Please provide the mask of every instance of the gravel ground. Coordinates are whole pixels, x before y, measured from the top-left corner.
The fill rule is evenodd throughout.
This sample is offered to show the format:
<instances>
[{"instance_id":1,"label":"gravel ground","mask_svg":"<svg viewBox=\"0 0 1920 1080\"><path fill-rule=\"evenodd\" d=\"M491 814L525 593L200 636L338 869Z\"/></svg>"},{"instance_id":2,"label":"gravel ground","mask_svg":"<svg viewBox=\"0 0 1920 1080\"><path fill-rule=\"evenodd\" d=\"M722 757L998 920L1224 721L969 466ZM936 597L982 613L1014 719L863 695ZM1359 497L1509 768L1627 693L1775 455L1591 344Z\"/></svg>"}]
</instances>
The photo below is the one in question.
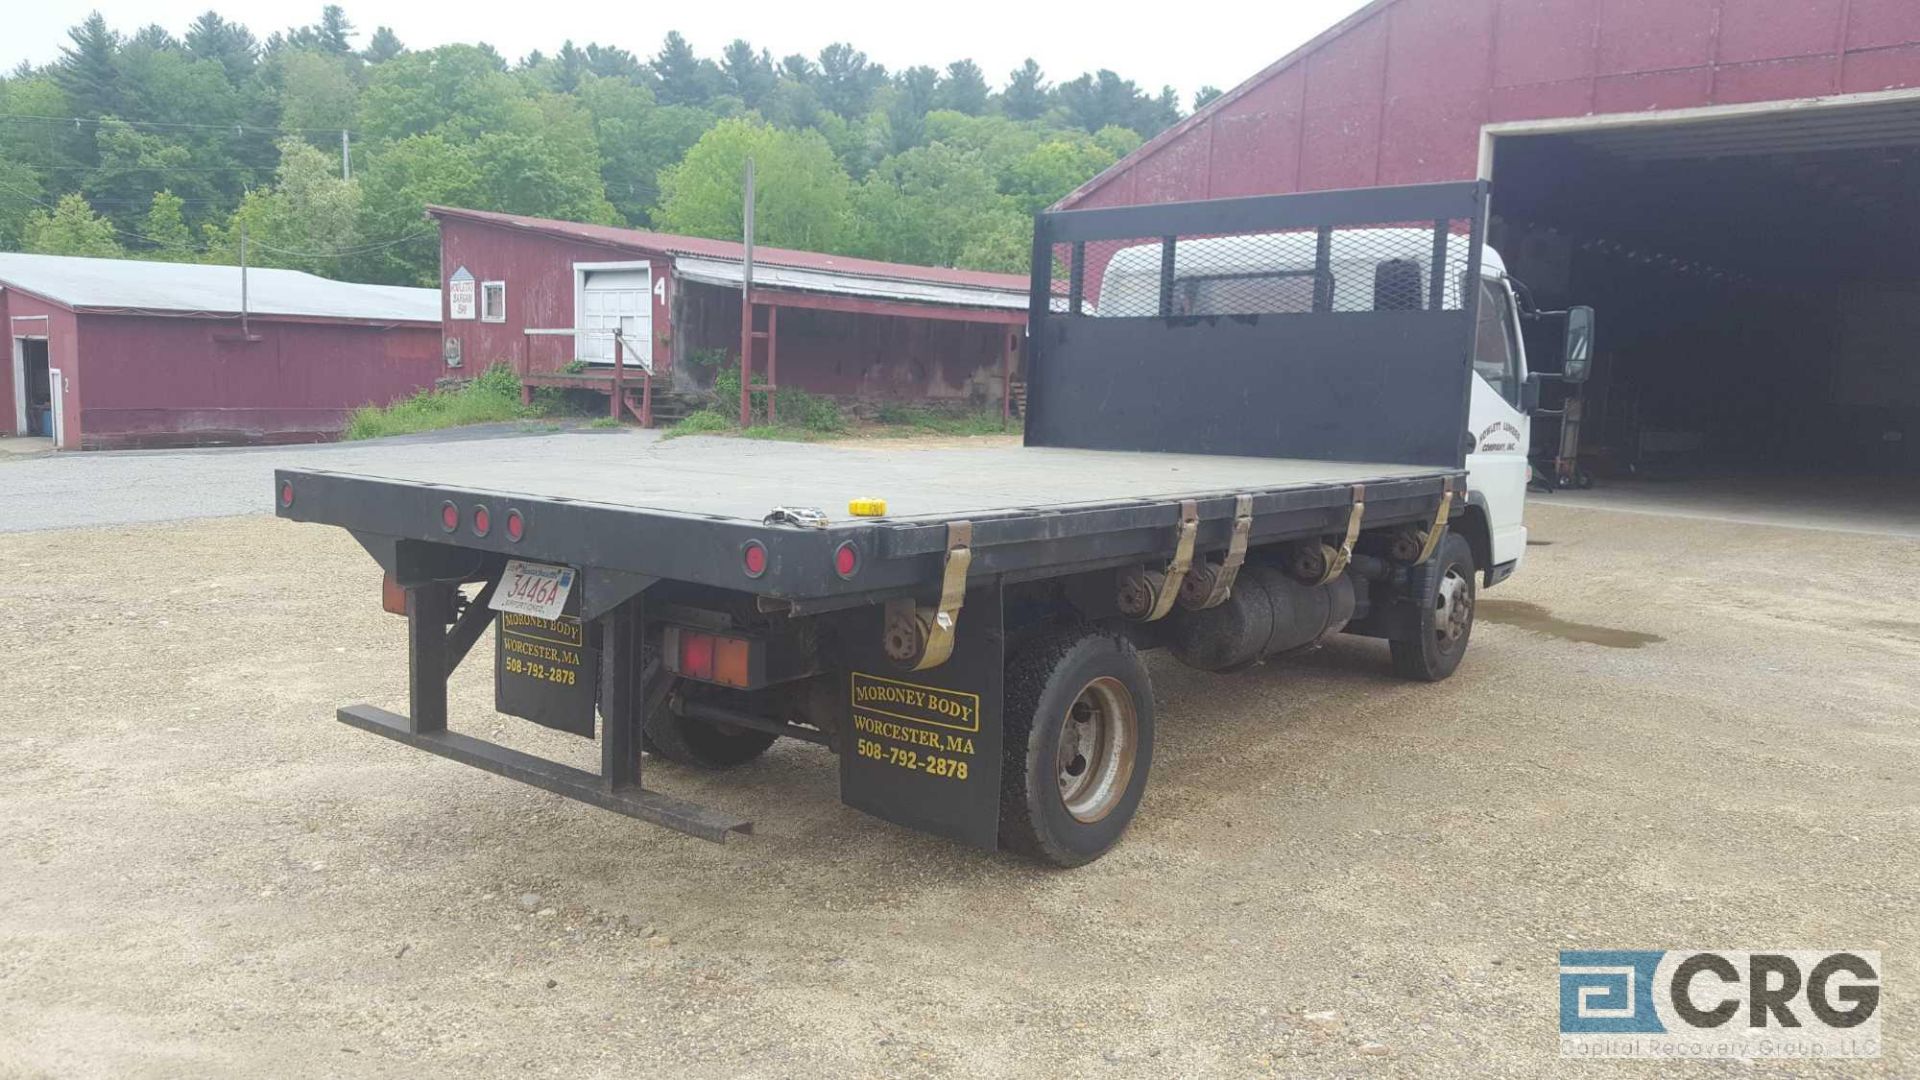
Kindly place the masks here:
<instances>
[{"instance_id":1,"label":"gravel ground","mask_svg":"<svg viewBox=\"0 0 1920 1080\"><path fill-rule=\"evenodd\" d=\"M758 834L723 848L658 830L350 730L331 719L338 703L404 704L403 623L378 611L376 569L342 531L260 518L0 536L0 647L7 655L0 733L0 1073L9 1076L1347 1076L1913 1076L1920 880L1919 542L1534 505L1531 565L1490 595L1466 665L1437 687L1393 682L1381 643L1345 639L1303 661L1215 678L1155 657L1160 743L1142 816L1112 855L1080 871L1052 872L901 830L839 806L827 754L794 744L724 778L653 766L660 787L756 818ZM1562 947L1877 947L1889 965L1885 1057L1843 1066L1559 1062L1556 955ZM456 727L587 765L592 744L491 715L486 663L456 677Z\"/></svg>"}]
</instances>

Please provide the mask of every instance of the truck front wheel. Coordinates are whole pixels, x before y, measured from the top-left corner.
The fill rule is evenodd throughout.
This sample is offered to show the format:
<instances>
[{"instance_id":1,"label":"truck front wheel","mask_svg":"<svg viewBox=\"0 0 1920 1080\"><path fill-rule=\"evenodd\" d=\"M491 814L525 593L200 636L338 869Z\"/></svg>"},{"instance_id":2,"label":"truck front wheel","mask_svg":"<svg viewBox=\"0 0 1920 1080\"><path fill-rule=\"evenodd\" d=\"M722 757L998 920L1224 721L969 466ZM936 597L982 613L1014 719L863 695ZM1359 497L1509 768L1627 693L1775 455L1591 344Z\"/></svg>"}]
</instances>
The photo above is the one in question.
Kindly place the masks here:
<instances>
[{"instance_id":1,"label":"truck front wheel","mask_svg":"<svg viewBox=\"0 0 1920 1080\"><path fill-rule=\"evenodd\" d=\"M1454 673L1466 651L1473 626L1477 592L1472 550L1465 537L1449 531L1430 560L1414 568L1409 580L1409 600L1417 607L1414 636L1389 642L1394 670L1401 677L1418 681L1439 681Z\"/></svg>"},{"instance_id":2,"label":"truck front wheel","mask_svg":"<svg viewBox=\"0 0 1920 1080\"><path fill-rule=\"evenodd\" d=\"M1004 760L999 835L1001 847L1062 867L1080 866L1100 856L1118 841L1133 817L1142 796L1151 759L1154 713L1150 678L1132 643L1115 633L1083 626L1036 638L1007 664L1004 699Z\"/></svg>"}]
</instances>

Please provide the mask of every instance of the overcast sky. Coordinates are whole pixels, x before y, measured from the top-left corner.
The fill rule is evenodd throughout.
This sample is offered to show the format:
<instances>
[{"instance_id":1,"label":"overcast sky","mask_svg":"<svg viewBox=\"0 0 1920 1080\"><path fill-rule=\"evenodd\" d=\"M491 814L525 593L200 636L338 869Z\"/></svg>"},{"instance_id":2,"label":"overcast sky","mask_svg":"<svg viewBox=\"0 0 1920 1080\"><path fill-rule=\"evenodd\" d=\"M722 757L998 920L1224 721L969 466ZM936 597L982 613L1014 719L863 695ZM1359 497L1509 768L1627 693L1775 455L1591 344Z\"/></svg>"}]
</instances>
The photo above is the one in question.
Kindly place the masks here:
<instances>
[{"instance_id":1,"label":"overcast sky","mask_svg":"<svg viewBox=\"0 0 1920 1080\"><path fill-rule=\"evenodd\" d=\"M826 4L753 0L672 4L474 0L405 0L383 3L348 0L343 5L357 29L358 46L377 23L391 25L409 48L485 40L511 60L535 49L551 52L565 39L616 45L646 58L655 52L668 29L679 29L702 56L714 57L734 37L743 37L779 56L800 52L812 56L828 43L846 40L891 69L971 57L978 62L996 88L1025 57L1033 56L1054 82L1105 66L1153 91L1168 83L1179 89L1184 109L1200 85L1233 86L1358 7L1362 0L1222 0L1186 7L1108 2L1100 5L998 0L938 4L869 0ZM323 0L16 0L7 4L6 31L0 38L0 70L10 70L23 60L38 64L56 59L68 28L97 8L123 34L155 21L177 34L209 6L259 35L317 20Z\"/></svg>"}]
</instances>

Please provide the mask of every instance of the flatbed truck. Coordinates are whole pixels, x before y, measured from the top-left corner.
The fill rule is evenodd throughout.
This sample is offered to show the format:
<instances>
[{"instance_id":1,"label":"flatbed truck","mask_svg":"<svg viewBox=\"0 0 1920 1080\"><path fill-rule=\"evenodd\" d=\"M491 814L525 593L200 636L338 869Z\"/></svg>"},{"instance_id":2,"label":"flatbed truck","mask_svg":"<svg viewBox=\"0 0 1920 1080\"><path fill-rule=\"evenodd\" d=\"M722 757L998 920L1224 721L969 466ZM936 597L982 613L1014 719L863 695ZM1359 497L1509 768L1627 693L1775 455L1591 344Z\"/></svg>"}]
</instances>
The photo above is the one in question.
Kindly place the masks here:
<instances>
[{"instance_id":1,"label":"flatbed truck","mask_svg":"<svg viewBox=\"0 0 1920 1080\"><path fill-rule=\"evenodd\" d=\"M643 785L645 760L721 770L753 759L782 737L821 745L838 757L842 801L891 822L1066 867L1096 859L1121 838L1142 798L1153 754L1156 709L1142 650L1160 648L1204 671L1235 672L1346 633L1384 638L1396 673L1428 682L1451 675L1469 647L1477 592L1511 575L1523 558L1528 414L1542 376L1527 373L1512 292L1483 240L1487 186L1464 183L1041 213L1036 219L1026 358L1028 387L1023 446L892 453L695 439L656 445L643 460L584 460L568 465L474 459L364 471L278 470L274 482L279 516L346 527L384 568L389 608L408 618L408 713L355 704L337 713L350 726L629 816L718 842L752 823ZM447 678L492 628L497 710L600 742L598 775L450 729ZM1591 313L1569 327L1569 356L1590 351Z\"/></svg>"}]
</instances>

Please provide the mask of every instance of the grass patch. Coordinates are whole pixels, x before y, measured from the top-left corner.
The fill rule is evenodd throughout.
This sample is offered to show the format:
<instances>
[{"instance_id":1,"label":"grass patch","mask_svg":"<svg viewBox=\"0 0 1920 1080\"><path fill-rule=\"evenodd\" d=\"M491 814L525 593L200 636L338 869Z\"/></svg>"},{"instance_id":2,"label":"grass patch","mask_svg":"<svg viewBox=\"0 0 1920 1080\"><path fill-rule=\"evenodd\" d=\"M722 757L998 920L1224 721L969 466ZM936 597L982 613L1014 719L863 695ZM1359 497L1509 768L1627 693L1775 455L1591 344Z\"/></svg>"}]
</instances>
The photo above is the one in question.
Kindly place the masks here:
<instances>
[{"instance_id":1,"label":"grass patch","mask_svg":"<svg viewBox=\"0 0 1920 1080\"><path fill-rule=\"evenodd\" d=\"M342 437L347 440L359 440L444 429L462 426L516 420L538 415L520 402L520 381L505 365L496 365L474 380L457 388L443 391L428 389L385 407L367 405L352 413Z\"/></svg>"},{"instance_id":2,"label":"grass patch","mask_svg":"<svg viewBox=\"0 0 1920 1080\"><path fill-rule=\"evenodd\" d=\"M890 404L879 406L874 424L861 433L882 437L900 437L922 435L971 436L1002 435L1013 429L1004 423L999 412L974 409L956 409L920 404Z\"/></svg>"},{"instance_id":3,"label":"grass patch","mask_svg":"<svg viewBox=\"0 0 1920 1080\"><path fill-rule=\"evenodd\" d=\"M591 420L583 426L590 429L611 429L623 427L622 422L619 418L608 415L602 415Z\"/></svg>"}]
</instances>

